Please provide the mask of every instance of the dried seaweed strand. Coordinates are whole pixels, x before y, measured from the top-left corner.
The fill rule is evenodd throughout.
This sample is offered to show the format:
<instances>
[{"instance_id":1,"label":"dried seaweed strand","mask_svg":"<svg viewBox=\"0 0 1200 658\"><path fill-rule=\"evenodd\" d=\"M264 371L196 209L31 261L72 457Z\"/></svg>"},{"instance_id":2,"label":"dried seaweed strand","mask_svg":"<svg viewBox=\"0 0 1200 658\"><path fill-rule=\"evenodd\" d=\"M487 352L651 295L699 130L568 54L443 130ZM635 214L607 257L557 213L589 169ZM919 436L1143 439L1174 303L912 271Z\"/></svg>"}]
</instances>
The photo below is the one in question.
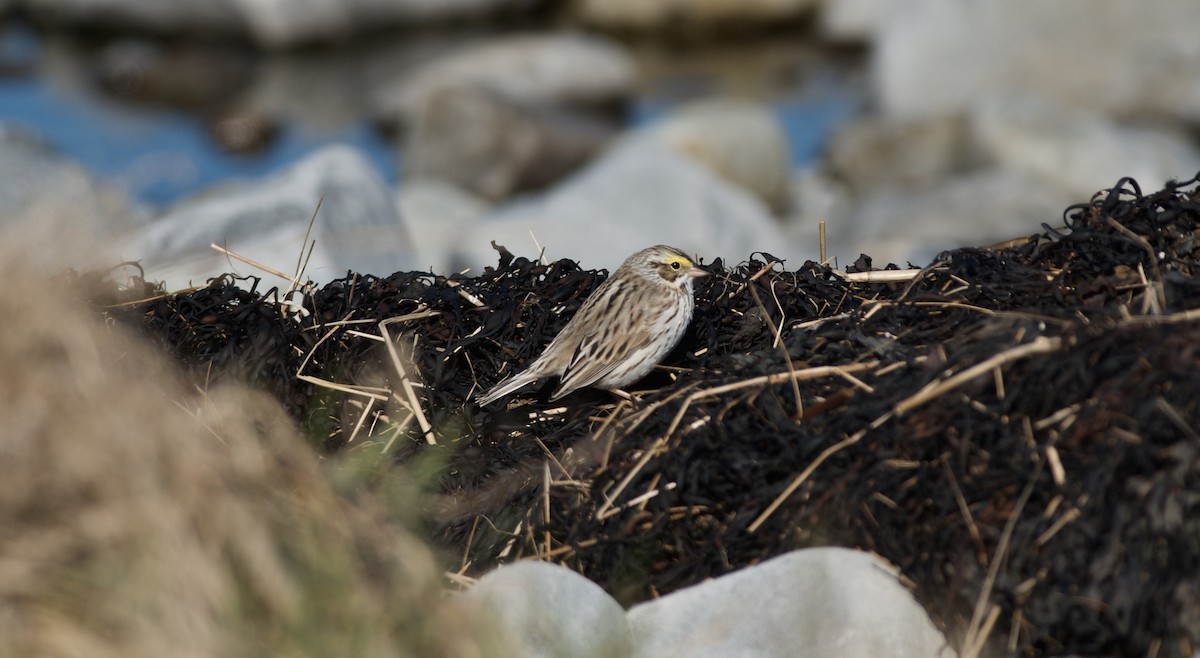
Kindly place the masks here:
<instances>
[{"instance_id":1,"label":"dried seaweed strand","mask_svg":"<svg viewBox=\"0 0 1200 658\"><path fill-rule=\"evenodd\" d=\"M1044 461L1039 459L1036 463L1034 471L1018 499L1004 527L981 588L963 643L965 648L962 658L976 658L991 629L991 623L984 624L984 616L999 569L1006 556L1013 532L1024 508L1030 497L1043 469ZM988 615L989 619L999 612L999 606L992 605L994 613Z\"/></svg>"},{"instance_id":2,"label":"dried seaweed strand","mask_svg":"<svg viewBox=\"0 0 1200 658\"><path fill-rule=\"evenodd\" d=\"M915 394L895 405L894 410L897 415L902 415L954 389L979 376L986 374L996 367L1034 355L1056 351L1062 346L1062 339L1039 336L1033 340L995 355L957 374L940 381L931 382Z\"/></svg>"},{"instance_id":3,"label":"dried seaweed strand","mask_svg":"<svg viewBox=\"0 0 1200 658\"><path fill-rule=\"evenodd\" d=\"M379 323L381 334L387 339L385 344L392 363L400 379L401 385L407 399L410 410L415 416L428 444L436 446L437 440L433 433L432 428L422 409L420 402L414 392L412 382L396 348L395 341L388 331L390 325L405 321L405 317L385 319Z\"/></svg>"},{"instance_id":4,"label":"dried seaweed strand","mask_svg":"<svg viewBox=\"0 0 1200 658\"><path fill-rule=\"evenodd\" d=\"M830 457L844 449L859 442L869 431L877 429L893 417L894 412L889 411L878 418L866 427L836 444L827 448L802 471L793 480L748 527L748 532L752 534L758 530L791 495L809 478L816 469Z\"/></svg>"}]
</instances>

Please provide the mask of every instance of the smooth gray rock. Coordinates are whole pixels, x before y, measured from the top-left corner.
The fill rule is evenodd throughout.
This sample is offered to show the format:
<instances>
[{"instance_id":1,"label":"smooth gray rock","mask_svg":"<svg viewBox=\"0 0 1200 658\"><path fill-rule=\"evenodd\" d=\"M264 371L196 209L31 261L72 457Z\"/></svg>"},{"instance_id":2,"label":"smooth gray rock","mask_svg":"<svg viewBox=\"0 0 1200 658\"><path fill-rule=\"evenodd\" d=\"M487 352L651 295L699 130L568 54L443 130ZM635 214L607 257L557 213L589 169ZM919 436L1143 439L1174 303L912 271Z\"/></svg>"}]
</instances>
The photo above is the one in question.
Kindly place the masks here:
<instances>
[{"instance_id":1,"label":"smooth gray rock","mask_svg":"<svg viewBox=\"0 0 1200 658\"><path fill-rule=\"evenodd\" d=\"M45 264L49 270L57 271L67 268L109 267L121 261L115 242L121 235L142 225L147 221L146 214L117 186L98 180L76 163L58 154L47 144L28 134L0 124L0 239L45 247L25 254L30 261Z\"/></svg>"},{"instance_id":2,"label":"smooth gray rock","mask_svg":"<svg viewBox=\"0 0 1200 658\"><path fill-rule=\"evenodd\" d=\"M253 82L219 109L221 120L244 117L311 136L341 136L352 130L372 130L364 122L378 119L371 104L378 86L442 53L458 48L475 38L474 31L466 28L444 30L419 32L400 40L382 41L375 40L333 49L301 49L274 53L256 58Z\"/></svg>"},{"instance_id":3,"label":"smooth gray rock","mask_svg":"<svg viewBox=\"0 0 1200 658\"><path fill-rule=\"evenodd\" d=\"M1190 0L1058 0L1047 2L1041 0L905 0L883 25L871 59L880 103L886 113L902 116L944 115L973 105L981 95L1022 93L1043 96L1062 104L1111 116L1163 116L1194 122L1200 118L1200 41L1195 38L1195 26L1200 24L1200 3Z\"/></svg>"},{"instance_id":4,"label":"smooth gray rock","mask_svg":"<svg viewBox=\"0 0 1200 658\"><path fill-rule=\"evenodd\" d=\"M489 199L498 200L520 191L542 187L568 174L597 152L616 131L615 127L558 110L533 108L514 102L486 89L459 87L438 89L427 97L412 126L402 152L405 176L445 178Z\"/></svg>"},{"instance_id":5,"label":"smooth gray rock","mask_svg":"<svg viewBox=\"0 0 1200 658\"><path fill-rule=\"evenodd\" d=\"M862 551L833 547L799 550L634 607L626 614L634 637L634 658L897 658L947 658L955 654L909 591L897 581L896 570L878 557Z\"/></svg>"},{"instance_id":6,"label":"smooth gray rock","mask_svg":"<svg viewBox=\"0 0 1200 658\"><path fill-rule=\"evenodd\" d=\"M293 166L262 181L218 188L185 202L130 238L125 248L127 256L142 260L148 279L165 281L171 289L204 282L207 278L231 271L264 276L273 283L281 282L248 265L232 261L210 248L212 242L291 276L305 247L304 238L310 219L323 197L311 237L317 244L303 276L322 283L345 275L347 270L383 275L412 266L412 246L393 199L390 187L360 153L347 146L329 146L313 154Z\"/></svg>"},{"instance_id":7,"label":"smooth gray rock","mask_svg":"<svg viewBox=\"0 0 1200 658\"><path fill-rule=\"evenodd\" d=\"M766 250L779 257L800 256L804 251L790 246L764 204L747 191L722 180L703 166L657 142L636 137L620 142L591 165L544 194L515 200L496 209L464 234L456 252L455 269L495 264L496 256L489 243L493 240L509 248L513 253L536 256L541 244L548 259L571 257L586 267L615 268L629 255L644 247L665 242L710 260L719 256L741 260L753 251Z\"/></svg>"},{"instance_id":8,"label":"smooth gray rock","mask_svg":"<svg viewBox=\"0 0 1200 658\"><path fill-rule=\"evenodd\" d=\"M907 589L898 582L896 570L873 554L842 548L816 548L796 551L633 607L627 613L599 587L568 569L540 562L521 562L493 570L455 600L473 618L486 636L496 638L489 656L520 656L524 658L880 658L952 658L955 654Z\"/></svg>"},{"instance_id":9,"label":"smooth gray rock","mask_svg":"<svg viewBox=\"0 0 1200 658\"><path fill-rule=\"evenodd\" d=\"M753 192L773 209L780 210L787 206L790 171L788 136L780 119L770 106L750 102L720 99L698 101L682 105L646 130L647 135L706 166L722 178Z\"/></svg>"},{"instance_id":10,"label":"smooth gray rock","mask_svg":"<svg viewBox=\"0 0 1200 658\"><path fill-rule=\"evenodd\" d=\"M1146 190L1159 189L1166 181L1192 178L1200 169L1200 150L1194 146L1190 135L1182 129L1122 125L1090 111L1070 108L1038 98L1023 96L997 99L982 103L972 118L973 133L980 149L992 160L1006 167L1059 186L1078 201L1087 201L1096 191L1114 186L1121 177L1131 176Z\"/></svg>"},{"instance_id":11,"label":"smooth gray rock","mask_svg":"<svg viewBox=\"0 0 1200 658\"><path fill-rule=\"evenodd\" d=\"M893 262L903 267L908 262L924 267L942 250L960 247L984 246L1039 232L1042 222L1055 226L1062 224L1062 212L1068 205L1088 199L1073 197L1047 182L1008 169L988 168L953 177L919 188L879 188L857 198L846 216L828 225L830 252L839 256L838 265L845 266L864 253L872 257L877 268Z\"/></svg>"},{"instance_id":12,"label":"smooth gray rock","mask_svg":"<svg viewBox=\"0 0 1200 658\"><path fill-rule=\"evenodd\" d=\"M818 262L820 254L820 222L825 221L827 234L827 248L838 244L839 237L833 237L835 227L845 226L854 198L847 184L818 165L798 170L792 175L790 208L783 221L784 230L794 244L814 244L814 252L804 257ZM826 258L841 256L837 264L844 265L854 260L846 261L847 253L830 250Z\"/></svg>"},{"instance_id":13,"label":"smooth gray rock","mask_svg":"<svg viewBox=\"0 0 1200 658\"><path fill-rule=\"evenodd\" d=\"M883 186L909 186L927 184L963 169L969 162L969 135L964 115L960 114L912 119L898 119L874 115L857 118L842 126L831 140L826 158L829 170L839 176L855 190L862 191Z\"/></svg>"},{"instance_id":14,"label":"smooth gray rock","mask_svg":"<svg viewBox=\"0 0 1200 658\"><path fill-rule=\"evenodd\" d=\"M492 207L489 202L446 180L435 178L409 178L402 182L395 195L397 206L411 235L416 251L414 258L416 267L438 273L449 274L451 264L449 259L466 228L475 224Z\"/></svg>"},{"instance_id":15,"label":"smooth gray rock","mask_svg":"<svg viewBox=\"0 0 1200 658\"><path fill-rule=\"evenodd\" d=\"M527 658L626 658L632 655L631 635L624 611L602 588L567 568L541 562L519 562L493 570L460 596L459 603L476 617L484 633L496 640L488 655Z\"/></svg>"},{"instance_id":16,"label":"smooth gray rock","mask_svg":"<svg viewBox=\"0 0 1200 658\"><path fill-rule=\"evenodd\" d=\"M377 116L410 120L419 113L429 97L439 89L462 87L480 88L527 106L543 105L585 107L614 104L630 95L636 82L636 73L632 59L620 45L608 39L574 33L546 34L529 33L500 37L476 44L470 44L398 75L390 80L378 82L373 104Z\"/></svg>"}]
</instances>

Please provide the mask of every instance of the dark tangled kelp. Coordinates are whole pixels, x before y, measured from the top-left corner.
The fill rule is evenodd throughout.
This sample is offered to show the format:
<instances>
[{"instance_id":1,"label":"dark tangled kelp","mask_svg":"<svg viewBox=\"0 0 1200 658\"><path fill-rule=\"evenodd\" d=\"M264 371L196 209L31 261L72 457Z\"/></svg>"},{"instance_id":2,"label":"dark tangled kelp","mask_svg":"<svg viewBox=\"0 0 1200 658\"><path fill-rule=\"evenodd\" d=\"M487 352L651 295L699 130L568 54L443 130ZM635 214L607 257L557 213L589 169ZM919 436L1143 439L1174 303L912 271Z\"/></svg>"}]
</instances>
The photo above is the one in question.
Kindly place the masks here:
<instances>
[{"instance_id":1,"label":"dark tangled kelp","mask_svg":"<svg viewBox=\"0 0 1200 658\"><path fill-rule=\"evenodd\" d=\"M1200 355L1200 297L1195 269L1200 265L1200 200L1195 179L1147 195L1125 179L1090 202L1066 209L1064 226L996 247L950 250L915 275L893 280L861 258L847 275L809 261L791 269L763 252L731 267L718 259L698 287L696 319L678 349L626 400L591 390L548 404L544 387L480 410L470 398L534 359L605 275L566 260L543 264L501 251L500 264L475 277L404 272L385 277L351 274L307 295L304 315L282 313L277 291L260 294L219 278L206 288L117 307L121 290L95 293L111 316L133 323L168 349L199 378L234 377L259 382L287 404L325 454L385 446L387 459L402 465L427 456L440 465L430 485L437 494L429 513L430 536L462 560L458 570L474 576L501 562L534 557L568 564L627 602L668 592L799 547L834 544L874 550L902 568L920 599L960 647L985 638L992 653L1191 656L1200 644ZM378 339L378 322L389 318L393 352Z\"/></svg>"}]
</instances>

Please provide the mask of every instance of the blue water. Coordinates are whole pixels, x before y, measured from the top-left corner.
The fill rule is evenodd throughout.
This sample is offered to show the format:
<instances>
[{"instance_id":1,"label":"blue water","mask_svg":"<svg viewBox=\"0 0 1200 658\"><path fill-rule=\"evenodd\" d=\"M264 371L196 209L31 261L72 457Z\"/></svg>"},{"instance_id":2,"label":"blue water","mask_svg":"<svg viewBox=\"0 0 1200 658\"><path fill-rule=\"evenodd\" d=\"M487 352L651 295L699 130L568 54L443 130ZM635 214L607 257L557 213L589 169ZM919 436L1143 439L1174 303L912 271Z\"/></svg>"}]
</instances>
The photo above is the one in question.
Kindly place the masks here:
<instances>
[{"instance_id":1,"label":"blue water","mask_svg":"<svg viewBox=\"0 0 1200 658\"><path fill-rule=\"evenodd\" d=\"M65 94L35 74L41 45L37 33L19 24L0 25L0 69L19 73L0 76L0 125L14 127L37 136L102 179L126 189L137 201L155 208L166 208L184 197L231 179L255 179L279 170L328 144L349 144L361 150L387 180L395 182L399 166L396 148L365 119L319 135L301 126L283 124L264 150L250 155L229 152L212 139L204 119L180 110L136 105L111 99L100 92ZM774 106L788 134L793 164L800 167L817 160L835 128L861 106L859 96L837 89L776 100ZM657 98L652 91L632 104L628 119L633 126L651 122L669 111L676 101Z\"/></svg>"},{"instance_id":2,"label":"blue water","mask_svg":"<svg viewBox=\"0 0 1200 658\"><path fill-rule=\"evenodd\" d=\"M211 138L202 119L178 111L64 98L38 79L0 79L0 122L36 135L95 174L128 190L135 199L155 207L166 207L185 196L231 178L255 178L283 168L327 144L344 143L360 148L388 180L396 180L396 150L367 122L347 126L336 134L315 135L285 124L270 145L259 154L243 155L221 149Z\"/></svg>"}]
</instances>

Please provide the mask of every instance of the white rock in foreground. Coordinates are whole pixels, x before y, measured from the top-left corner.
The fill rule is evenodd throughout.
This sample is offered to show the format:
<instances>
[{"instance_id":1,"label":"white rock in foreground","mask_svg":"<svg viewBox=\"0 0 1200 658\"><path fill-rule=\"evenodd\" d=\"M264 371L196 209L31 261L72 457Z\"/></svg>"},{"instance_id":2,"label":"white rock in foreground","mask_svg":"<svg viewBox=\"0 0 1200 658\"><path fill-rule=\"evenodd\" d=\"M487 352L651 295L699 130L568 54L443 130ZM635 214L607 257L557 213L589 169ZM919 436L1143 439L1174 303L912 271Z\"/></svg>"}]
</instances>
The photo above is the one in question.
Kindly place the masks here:
<instances>
[{"instance_id":1,"label":"white rock in foreground","mask_svg":"<svg viewBox=\"0 0 1200 658\"><path fill-rule=\"evenodd\" d=\"M1200 4L1192 0L1053 0L905 0L883 25L872 58L880 103L886 113L904 116L945 114L971 106L981 95L1027 93L1054 99L1060 103L1113 116L1162 116L1193 121L1200 119L1200 44L1195 29L1200 22Z\"/></svg>"},{"instance_id":2,"label":"white rock in foreground","mask_svg":"<svg viewBox=\"0 0 1200 658\"><path fill-rule=\"evenodd\" d=\"M631 655L631 635L624 611L602 588L567 568L541 562L520 562L493 570L463 594L458 601L478 620L484 635L497 638L491 655L531 658L624 658Z\"/></svg>"},{"instance_id":3,"label":"white rock in foreground","mask_svg":"<svg viewBox=\"0 0 1200 658\"><path fill-rule=\"evenodd\" d=\"M634 638L634 658L934 658L954 656L946 641L911 594L897 580L895 569L868 553L842 548L816 548L792 552L746 569L671 594L629 609L627 616Z\"/></svg>"},{"instance_id":4,"label":"white rock in foreground","mask_svg":"<svg viewBox=\"0 0 1200 658\"><path fill-rule=\"evenodd\" d=\"M482 632L496 638L491 655L530 658L937 658L950 658L955 655L913 596L898 582L895 569L869 553L842 548L816 548L796 551L623 611L602 589L569 569L544 563L524 562L495 569L457 600L477 621Z\"/></svg>"},{"instance_id":5,"label":"white rock in foreground","mask_svg":"<svg viewBox=\"0 0 1200 658\"><path fill-rule=\"evenodd\" d=\"M250 266L230 260L209 247L213 242L238 254L291 275L302 251L306 251L304 236L312 216L324 196L311 236L317 243L303 276L322 283L345 275L347 270L384 276L411 266L412 249L389 186L359 152L347 146L325 147L279 174L258 182L215 190L172 209L168 214L134 235L124 249L127 258L141 259L148 280L165 281L171 289L203 283L207 278L229 272L265 276L273 285L282 282Z\"/></svg>"},{"instance_id":6,"label":"white rock in foreground","mask_svg":"<svg viewBox=\"0 0 1200 658\"><path fill-rule=\"evenodd\" d=\"M454 261L456 269L495 264L496 254L489 244L493 240L520 255L538 255L534 240L545 248L548 260L566 257L577 259L583 267L615 268L631 253L651 245L667 243L710 260L719 256L740 260L755 251L765 250L781 258L808 256L790 246L764 204L747 191L722 180L705 167L654 141L634 138L620 143L583 170L545 194L505 204L462 235Z\"/></svg>"}]
</instances>

